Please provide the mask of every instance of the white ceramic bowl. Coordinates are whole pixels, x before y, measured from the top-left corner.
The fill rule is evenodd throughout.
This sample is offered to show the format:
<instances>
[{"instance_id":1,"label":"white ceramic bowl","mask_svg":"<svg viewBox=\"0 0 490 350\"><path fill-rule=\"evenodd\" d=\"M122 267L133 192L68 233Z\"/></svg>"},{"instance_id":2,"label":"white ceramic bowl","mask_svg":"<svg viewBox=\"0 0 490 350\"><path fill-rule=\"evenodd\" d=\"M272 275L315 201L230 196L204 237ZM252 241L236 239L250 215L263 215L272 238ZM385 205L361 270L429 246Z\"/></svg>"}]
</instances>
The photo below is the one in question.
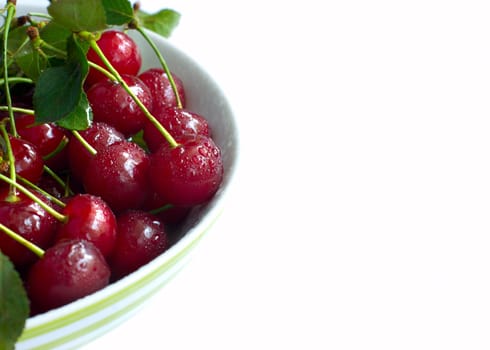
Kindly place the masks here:
<instances>
[{"instance_id":1,"label":"white ceramic bowl","mask_svg":"<svg viewBox=\"0 0 490 350\"><path fill-rule=\"evenodd\" d=\"M213 131L213 138L222 151L225 172L223 184L218 192L210 202L190 215L179 232L178 239L166 252L142 268L100 291L62 307L28 319L25 329L15 349L44 349L73 348L85 344L107 332L131 316L177 272L181 269L202 237L210 228L224 208L225 198L230 190L236 169L238 152L238 134L233 112L224 94L216 83L199 64L165 39L151 33L149 34L163 54L171 70L183 80L186 91L187 107L207 118ZM158 61L149 47L136 33L133 37L140 45L142 52L144 69L158 66ZM19 4L16 14L21 15L29 11L42 12L45 8L32 6L28 8Z\"/></svg>"}]
</instances>

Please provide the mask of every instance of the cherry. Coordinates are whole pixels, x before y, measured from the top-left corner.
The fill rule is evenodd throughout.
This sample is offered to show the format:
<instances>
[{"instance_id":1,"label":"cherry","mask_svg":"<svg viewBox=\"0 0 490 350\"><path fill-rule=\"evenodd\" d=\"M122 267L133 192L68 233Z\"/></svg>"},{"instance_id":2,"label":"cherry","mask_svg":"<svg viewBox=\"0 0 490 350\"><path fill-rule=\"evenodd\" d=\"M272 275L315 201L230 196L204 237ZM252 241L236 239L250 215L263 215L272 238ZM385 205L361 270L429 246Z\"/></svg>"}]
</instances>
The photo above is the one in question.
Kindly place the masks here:
<instances>
[{"instance_id":1,"label":"cherry","mask_svg":"<svg viewBox=\"0 0 490 350\"><path fill-rule=\"evenodd\" d=\"M18 192L14 200L7 200L9 193L8 188L4 188L0 193L0 222L26 239L41 248L47 248L52 244L58 222L35 202ZM10 258L16 267L22 267L33 263L37 258L35 254L22 245L6 235L0 232L0 250ZM40 196L41 200L48 202L45 198Z\"/></svg>"},{"instance_id":2,"label":"cherry","mask_svg":"<svg viewBox=\"0 0 490 350\"><path fill-rule=\"evenodd\" d=\"M168 238L163 223L154 216L146 212L131 210L120 215L117 220L118 233L114 250L109 262L111 268L113 279L118 279L136 270L164 252L168 247Z\"/></svg>"},{"instance_id":3,"label":"cherry","mask_svg":"<svg viewBox=\"0 0 490 350\"><path fill-rule=\"evenodd\" d=\"M67 168L68 160L68 154L66 146L68 139L67 131L53 123L46 123L36 124L34 115L22 114L15 117L16 128L19 135L24 139L30 142L37 147L47 166L54 170L62 170Z\"/></svg>"},{"instance_id":4,"label":"cherry","mask_svg":"<svg viewBox=\"0 0 490 350\"><path fill-rule=\"evenodd\" d=\"M100 198L96 196L88 194L79 194L69 199L62 210L62 214L68 218L67 221L59 226L56 237L57 241L73 239L83 239L92 242L106 258L112 253L116 237L116 219L110 207Z\"/></svg>"},{"instance_id":5,"label":"cherry","mask_svg":"<svg viewBox=\"0 0 490 350\"><path fill-rule=\"evenodd\" d=\"M87 97L92 108L94 121L104 122L114 127L119 131L128 136L136 133L143 128L144 124L147 120L147 118L128 93L124 89L122 85L106 79L95 84L87 90ZM150 90L140 79L134 76L122 75L122 77L131 90L146 107L150 110L152 109L153 101Z\"/></svg>"},{"instance_id":6,"label":"cherry","mask_svg":"<svg viewBox=\"0 0 490 350\"><path fill-rule=\"evenodd\" d=\"M94 122L90 127L78 133L97 151L103 150L110 145L116 142L124 140L124 135L111 126L105 123ZM81 182L88 164L93 157L85 147L74 136L70 136L70 140L68 145L69 165L71 176L76 181Z\"/></svg>"},{"instance_id":7,"label":"cherry","mask_svg":"<svg viewBox=\"0 0 490 350\"><path fill-rule=\"evenodd\" d=\"M39 312L44 312L64 305L98 291L108 285L110 278L110 270L105 259L98 249L90 242L82 240L67 240L58 243L47 249L43 257L34 263L27 276L26 289L33 309Z\"/></svg>"},{"instance_id":8,"label":"cherry","mask_svg":"<svg viewBox=\"0 0 490 350\"><path fill-rule=\"evenodd\" d=\"M173 73L171 73L179 95L181 106L178 106L175 94L165 71L161 68L151 68L141 73L138 77L150 88L154 103L154 108L165 106L185 107L185 92L183 83L181 79Z\"/></svg>"},{"instance_id":9,"label":"cherry","mask_svg":"<svg viewBox=\"0 0 490 350\"><path fill-rule=\"evenodd\" d=\"M129 37L126 33L115 30L109 30L102 33L97 43L103 53L114 68L121 74L137 75L141 67L142 59L140 51L134 40ZM106 79L106 76L91 67L85 82L89 86L99 81ZM90 48L87 53L87 59L92 62L97 64L105 68L104 64L94 50Z\"/></svg>"},{"instance_id":10,"label":"cherry","mask_svg":"<svg viewBox=\"0 0 490 350\"><path fill-rule=\"evenodd\" d=\"M9 135L9 138L15 162L15 170L17 174L34 183L40 179L44 168L44 162L40 153L36 146L24 139L14 137Z\"/></svg>"},{"instance_id":11,"label":"cherry","mask_svg":"<svg viewBox=\"0 0 490 350\"><path fill-rule=\"evenodd\" d=\"M153 115L174 138L188 134L199 134L207 136L211 136L210 128L206 119L199 114L173 106L159 106L153 109ZM161 133L156 128L153 124L148 121L145 124L143 137L150 151L155 152L162 143L167 142Z\"/></svg>"},{"instance_id":12,"label":"cherry","mask_svg":"<svg viewBox=\"0 0 490 350\"><path fill-rule=\"evenodd\" d=\"M88 165L83 180L83 184L86 191L95 195L102 197L111 207L116 212L120 212L127 209L132 209L139 208L145 200L149 189L148 182L148 178L149 156L142 148L135 143L128 141L121 141L115 143L100 151L96 154Z\"/></svg>"},{"instance_id":13,"label":"cherry","mask_svg":"<svg viewBox=\"0 0 490 350\"><path fill-rule=\"evenodd\" d=\"M208 201L217 191L222 181L223 175L223 166L220 149L215 144L211 138L201 135L189 135L177 139L179 145L173 148L164 143L151 157L149 176L152 189L169 203L179 206L194 206Z\"/></svg>"}]
</instances>

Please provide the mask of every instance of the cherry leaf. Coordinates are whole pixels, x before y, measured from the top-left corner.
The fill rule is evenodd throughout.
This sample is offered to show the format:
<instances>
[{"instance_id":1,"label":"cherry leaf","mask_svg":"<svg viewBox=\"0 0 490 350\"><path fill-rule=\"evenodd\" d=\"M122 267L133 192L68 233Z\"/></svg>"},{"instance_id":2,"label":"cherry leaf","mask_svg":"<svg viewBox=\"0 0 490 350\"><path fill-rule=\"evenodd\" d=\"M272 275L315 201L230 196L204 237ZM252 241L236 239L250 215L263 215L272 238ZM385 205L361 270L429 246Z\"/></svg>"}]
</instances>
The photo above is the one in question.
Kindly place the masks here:
<instances>
[{"instance_id":1,"label":"cherry leaf","mask_svg":"<svg viewBox=\"0 0 490 350\"><path fill-rule=\"evenodd\" d=\"M141 26L154 32L164 37L168 38L179 23L181 17L179 13L173 10L169 9L163 9L156 13L150 14L140 10L137 13L138 22Z\"/></svg>"},{"instance_id":2,"label":"cherry leaf","mask_svg":"<svg viewBox=\"0 0 490 350\"><path fill-rule=\"evenodd\" d=\"M14 349L16 341L20 336L25 326L25 323L29 315L29 303L22 281L10 260L0 252L0 349Z\"/></svg>"},{"instance_id":3,"label":"cherry leaf","mask_svg":"<svg viewBox=\"0 0 490 350\"><path fill-rule=\"evenodd\" d=\"M68 58L65 64L54 67L50 67L43 71L37 83L33 98L35 113L37 122L56 122L66 118L62 123L74 125L83 125L91 122L86 118L90 117L90 113L81 113L79 112L86 109L84 98L83 83L88 71L88 63L86 57L86 47L82 45L76 40L74 36L70 36L67 42L67 50ZM72 118L81 118L75 122Z\"/></svg>"},{"instance_id":4,"label":"cherry leaf","mask_svg":"<svg viewBox=\"0 0 490 350\"><path fill-rule=\"evenodd\" d=\"M105 12L107 23L109 25L121 25L126 24L133 20L133 9L130 1L126 0L102 0L102 2Z\"/></svg>"},{"instance_id":5,"label":"cherry leaf","mask_svg":"<svg viewBox=\"0 0 490 350\"><path fill-rule=\"evenodd\" d=\"M77 105L73 111L56 122L60 126L66 129L71 130L83 130L87 129L90 125L93 117L91 108L86 95L83 91Z\"/></svg>"},{"instance_id":6,"label":"cherry leaf","mask_svg":"<svg viewBox=\"0 0 490 350\"><path fill-rule=\"evenodd\" d=\"M66 28L74 32L85 31L91 31L91 32L103 30L107 27L106 20L105 11L101 1L99 0L86 0L82 1L78 0L51 0L50 4L47 8L48 12L53 18L54 21Z\"/></svg>"}]
</instances>

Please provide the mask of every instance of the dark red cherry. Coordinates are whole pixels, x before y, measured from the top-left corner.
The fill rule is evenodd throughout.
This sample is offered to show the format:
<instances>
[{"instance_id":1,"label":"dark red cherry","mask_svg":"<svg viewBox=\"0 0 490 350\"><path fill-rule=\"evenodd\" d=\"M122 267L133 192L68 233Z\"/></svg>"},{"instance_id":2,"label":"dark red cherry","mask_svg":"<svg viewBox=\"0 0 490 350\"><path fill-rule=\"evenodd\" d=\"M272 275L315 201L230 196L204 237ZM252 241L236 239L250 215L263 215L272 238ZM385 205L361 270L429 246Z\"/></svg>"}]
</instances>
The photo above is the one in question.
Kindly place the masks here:
<instances>
[{"instance_id":1,"label":"dark red cherry","mask_svg":"<svg viewBox=\"0 0 490 350\"><path fill-rule=\"evenodd\" d=\"M67 168L68 160L68 154L66 144L68 141L68 134L66 130L53 123L46 123L36 124L34 115L23 114L15 117L15 121L18 134L24 139L30 142L37 147L47 166L54 170L62 170Z\"/></svg>"},{"instance_id":2,"label":"dark red cherry","mask_svg":"<svg viewBox=\"0 0 490 350\"><path fill-rule=\"evenodd\" d=\"M5 188L0 191L0 222L4 225L34 244L43 249L48 247L53 243L55 232L58 222L39 205L22 194L17 193L17 200L13 201L8 201L7 199L9 192L8 188ZM22 267L32 263L38 258L31 251L5 234L0 232L0 250L10 258L16 267ZM40 196L41 199L47 203L47 200Z\"/></svg>"},{"instance_id":3,"label":"dark red cherry","mask_svg":"<svg viewBox=\"0 0 490 350\"><path fill-rule=\"evenodd\" d=\"M82 240L66 240L58 243L46 250L44 256L35 263L28 272L26 284L26 289L32 308L38 312L44 312L62 306L100 290L109 284L110 278L110 270L105 259L98 249L90 242Z\"/></svg>"},{"instance_id":4,"label":"dark red cherry","mask_svg":"<svg viewBox=\"0 0 490 350\"><path fill-rule=\"evenodd\" d=\"M222 181L223 175L223 164L220 150L211 138L201 135L194 135L177 139L179 145L173 148L166 144L162 144L158 150L151 155L151 161L149 175L151 186L154 191L169 203L179 206L194 206L208 201L217 191Z\"/></svg>"},{"instance_id":5,"label":"dark red cherry","mask_svg":"<svg viewBox=\"0 0 490 350\"><path fill-rule=\"evenodd\" d=\"M115 243L116 235L116 219L110 207L99 197L89 194L80 194L74 196L68 200L61 213L68 217L67 222L60 225L57 232L56 239L58 241L74 239L82 239L92 242L100 251L107 258L112 252Z\"/></svg>"},{"instance_id":6,"label":"dark red cherry","mask_svg":"<svg viewBox=\"0 0 490 350\"><path fill-rule=\"evenodd\" d=\"M136 133L143 128L147 118L130 95L124 90L123 86L118 83L105 79L93 85L87 90L87 97L92 108L94 121L100 122L104 122L114 127L119 131L128 136ZM134 76L126 75L122 75L122 77L132 91L149 111L152 111L153 101L150 90L140 79Z\"/></svg>"},{"instance_id":7,"label":"dark red cherry","mask_svg":"<svg viewBox=\"0 0 490 350\"><path fill-rule=\"evenodd\" d=\"M148 192L148 178L149 156L142 148L133 142L125 141L119 141L98 152L88 165L83 180L83 184L86 191L103 198L115 212L120 212L124 210L139 208L145 200Z\"/></svg>"},{"instance_id":8,"label":"dark red cherry","mask_svg":"<svg viewBox=\"0 0 490 350\"><path fill-rule=\"evenodd\" d=\"M188 215L192 208L190 207L180 207L169 204L169 203L155 192L151 192L147 197L142 209L148 212L152 212L155 216L159 218L163 223L171 225L176 225L182 222Z\"/></svg>"},{"instance_id":9,"label":"dark red cherry","mask_svg":"<svg viewBox=\"0 0 490 350\"><path fill-rule=\"evenodd\" d=\"M44 169L44 162L40 153L36 146L26 140L17 137L9 136L11 146L15 161L15 169L17 174L34 183L40 179Z\"/></svg>"},{"instance_id":10,"label":"dark red cherry","mask_svg":"<svg viewBox=\"0 0 490 350\"><path fill-rule=\"evenodd\" d=\"M131 210L121 214L117 219L118 232L115 247L112 255L110 259L110 265L113 278L118 279L132 272L151 261L165 251L168 247L168 238L163 223L154 216L144 211L135 211Z\"/></svg>"},{"instance_id":11,"label":"dark red cherry","mask_svg":"<svg viewBox=\"0 0 490 350\"><path fill-rule=\"evenodd\" d=\"M126 33L115 30L109 30L102 33L100 39L96 42L112 66L121 74L137 75L141 67L142 59L139 48L134 41ZM86 80L86 84L89 86L101 80L106 79L106 76L91 67ZM87 59L105 68L105 66L102 61L92 48L87 51Z\"/></svg>"},{"instance_id":12,"label":"dark red cherry","mask_svg":"<svg viewBox=\"0 0 490 350\"><path fill-rule=\"evenodd\" d=\"M113 127L105 123L94 122L88 129L79 132L82 137L97 151L103 150L110 145L116 142L124 140L124 135ZM68 146L69 163L69 167L71 171L71 177L76 181L81 182L86 169L93 156L87 150L74 136L71 136Z\"/></svg>"},{"instance_id":13,"label":"dark red cherry","mask_svg":"<svg viewBox=\"0 0 490 350\"><path fill-rule=\"evenodd\" d=\"M172 106L160 106L153 109L153 115L174 138L188 134L198 134L206 136L211 136L210 128L206 119L199 114ZM144 127L144 139L150 151L155 152L161 144L167 141L153 124L147 121Z\"/></svg>"},{"instance_id":14,"label":"dark red cherry","mask_svg":"<svg viewBox=\"0 0 490 350\"><path fill-rule=\"evenodd\" d=\"M164 106L177 106L177 101L173 90L167 75L162 68L151 68L141 73L138 77L150 88L154 103L154 108ZM181 107L185 107L185 92L182 80L172 72L172 77L177 89L181 103Z\"/></svg>"}]
</instances>

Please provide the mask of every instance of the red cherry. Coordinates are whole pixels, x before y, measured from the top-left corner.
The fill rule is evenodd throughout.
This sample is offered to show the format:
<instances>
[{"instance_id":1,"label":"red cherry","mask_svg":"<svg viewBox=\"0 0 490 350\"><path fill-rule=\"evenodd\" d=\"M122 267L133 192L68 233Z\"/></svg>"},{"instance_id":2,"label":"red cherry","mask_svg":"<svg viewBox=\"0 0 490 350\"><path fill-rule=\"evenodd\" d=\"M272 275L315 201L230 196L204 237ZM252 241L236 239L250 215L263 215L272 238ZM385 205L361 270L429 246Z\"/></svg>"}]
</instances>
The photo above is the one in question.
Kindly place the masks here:
<instances>
[{"instance_id":1,"label":"red cherry","mask_svg":"<svg viewBox=\"0 0 490 350\"><path fill-rule=\"evenodd\" d=\"M24 238L43 249L48 247L53 243L55 232L58 222L36 203L22 194L18 193L16 201L7 201L6 199L10 191L6 188L0 192L0 222ZM0 250L10 258L16 267L23 267L33 262L38 258L31 251L5 234L0 233ZM47 200L40 196L41 200L49 203Z\"/></svg>"},{"instance_id":2,"label":"red cherry","mask_svg":"<svg viewBox=\"0 0 490 350\"><path fill-rule=\"evenodd\" d=\"M40 153L36 146L26 140L19 138L9 136L11 146L15 161L15 167L16 173L35 184L40 179L44 169L44 162Z\"/></svg>"},{"instance_id":3,"label":"red cherry","mask_svg":"<svg viewBox=\"0 0 490 350\"><path fill-rule=\"evenodd\" d=\"M92 242L100 251L107 258L112 252L115 243L116 235L116 219L110 207L99 197L88 194L79 194L69 199L62 211L62 214L66 215L68 219L66 223L59 225L56 240L58 241L74 239L82 239Z\"/></svg>"},{"instance_id":4,"label":"red cherry","mask_svg":"<svg viewBox=\"0 0 490 350\"><path fill-rule=\"evenodd\" d=\"M198 134L206 136L211 136L210 128L206 119L199 114L172 106L160 106L153 109L153 115L174 138L189 134ZM150 151L155 152L162 143L167 142L163 136L153 124L148 121L145 124L143 137Z\"/></svg>"},{"instance_id":5,"label":"red cherry","mask_svg":"<svg viewBox=\"0 0 490 350\"><path fill-rule=\"evenodd\" d=\"M147 118L130 95L124 89L121 84L105 79L91 86L87 92L87 97L92 108L94 121L100 122L104 122L114 127L119 131L128 136L136 133L143 128ZM147 86L138 78L134 76L122 75L122 77L132 91L145 106L145 107L151 111L153 104L153 100L150 92Z\"/></svg>"},{"instance_id":6,"label":"red cherry","mask_svg":"<svg viewBox=\"0 0 490 350\"><path fill-rule=\"evenodd\" d=\"M165 106L177 106L177 101L173 90L167 75L162 68L152 68L145 71L138 76L150 90L154 101L154 108ZM172 72L172 77L177 88L177 89L181 103L181 107L185 107L185 92L183 83L181 79Z\"/></svg>"},{"instance_id":7,"label":"red cherry","mask_svg":"<svg viewBox=\"0 0 490 350\"><path fill-rule=\"evenodd\" d=\"M99 47L113 67L121 74L137 75L141 67L142 59L140 51L133 39L123 32L115 30L109 30L102 33L97 43ZM106 79L106 76L91 67L86 80L86 84L89 86L99 81ZM87 53L87 59L92 62L97 64L105 68L104 64L97 54L90 48Z\"/></svg>"},{"instance_id":8,"label":"red cherry","mask_svg":"<svg viewBox=\"0 0 490 350\"><path fill-rule=\"evenodd\" d=\"M37 147L47 166L54 170L62 170L66 168L68 163L68 156L67 147L62 144L68 140L67 131L53 123L46 123L36 124L34 115L23 114L15 117L15 121L18 134L24 139L30 142ZM47 160L46 157L51 155L54 152L59 152ZM59 150L56 150L61 147L63 147Z\"/></svg>"},{"instance_id":9,"label":"red cherry","mask_svg":"<svg viewBox=\"0 0 490 350\"><path fill-rule=\"evenodd\" d=\"M215 144L211 138L201 135L193 135L177 139L179 146L172 148L167 144L163 144L156 152L151 155L151 162L149 172L150 182L154 191L169 203L179 206L192 206L204 203L210 199L217 191L222 181L223 175L223 166L220 149Z\"/></svg>"},{"instance_id":10,"label":"red cherry","mask_svg":"<svg viewBox=\"0 0 490 350\"><path fill-rule=\"evenodd\" d=\"M143 149L135 143L127 141L120 141L109 146L105 149L98 152L88 165L83 180L83 184L86 191L103 198L115 212L120 212L124 210L139 208L144 202L148 193L148 177L149 157Z\"/></svg>"},{"instance_id":11,"label":"red cherry","mask_svg":"<svg viewBox=\"0 0 490 350\"><path fill-rule=\"evenodd\" d=\"M118 231L115 248L111 257L110 262L113 278L118 279L134 271L149 262L162 253L168 248L168 238L163 224L154 216L148 213L141 211L128 211L117 217L117 223Z\"/></svg>"},{"instance_id":12,"label":"red cherry","mask_svg":"<svg viewBox=\"0 0 490 350\"><path fill-rule=\"evenodd\" d=\"M124 140L124 135L118 131L113 127L103 123L94 122L90 127L85 130L79 132L82 137L97 151L103 150L110 145L116 142ZM69 163L69 167L71 171L71 177L76 181L81 182L88 164L93 157L85 147L73 136L71 136L68 146Z\"/></svg>"},{"instance_id":13,"label":"red cherry","mask_svg":"<svg viewBox=\"0 0 490 350\"><path fill-rule=\"evenodd\" d=\"M108 285L110 277L110 270L102 254L92 243L82 240L66 240L58 243L46 250L44 256L35 263L27 274L26 289L33 309L39 312L47 311L64 305L98 291Z\"/></svg>"}]
</instances>

